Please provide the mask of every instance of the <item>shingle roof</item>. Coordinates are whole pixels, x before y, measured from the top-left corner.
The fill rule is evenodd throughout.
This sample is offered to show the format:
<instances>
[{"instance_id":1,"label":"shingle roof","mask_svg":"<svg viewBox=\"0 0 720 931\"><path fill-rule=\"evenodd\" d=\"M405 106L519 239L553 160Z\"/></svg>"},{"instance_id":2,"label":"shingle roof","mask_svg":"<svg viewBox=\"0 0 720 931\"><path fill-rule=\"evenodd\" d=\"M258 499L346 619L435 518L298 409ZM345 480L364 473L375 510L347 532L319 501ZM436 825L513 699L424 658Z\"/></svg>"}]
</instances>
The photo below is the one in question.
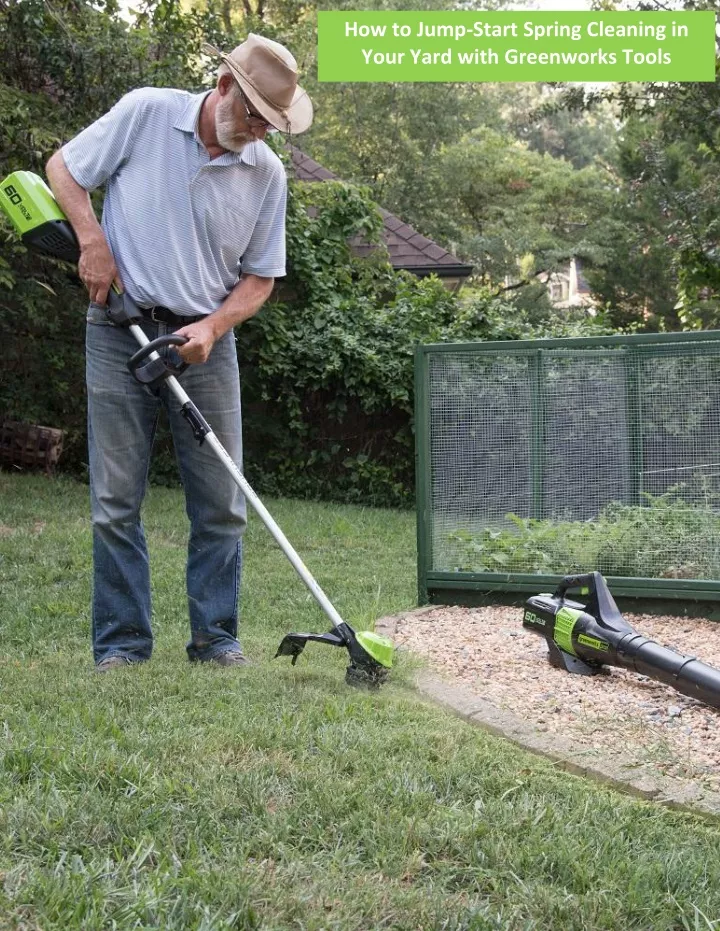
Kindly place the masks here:
<instances>
[{"instance_id":1,"label":"shingle roof","mask_svg":"<svg viewBox=\"0 0 720 931\"><path fill-rule=\"evenodd\" d=\"M384 222L384 237L393 267L410 271L421 276L436 274L440 277L467 277L472 271L472 266L463 263L456 257L438 244L419 233L415 229L381 207L380 211ZM336 175L323 167L292 144L290 148L292 170L298 181L315 181L338 180ZM357 255L364 256L371 252L372 246L356 238L353 242L353 250Z\"/></svg>"}]
</instances>

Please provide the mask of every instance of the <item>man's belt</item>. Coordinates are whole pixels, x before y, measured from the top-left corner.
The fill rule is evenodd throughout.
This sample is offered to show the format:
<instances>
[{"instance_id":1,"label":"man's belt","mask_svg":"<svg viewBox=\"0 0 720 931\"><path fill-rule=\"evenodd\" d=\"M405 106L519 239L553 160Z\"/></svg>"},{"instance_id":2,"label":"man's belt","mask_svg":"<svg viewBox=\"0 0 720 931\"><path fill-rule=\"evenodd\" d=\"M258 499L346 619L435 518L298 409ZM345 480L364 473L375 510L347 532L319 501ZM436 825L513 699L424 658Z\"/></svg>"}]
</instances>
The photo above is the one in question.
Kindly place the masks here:
<instances>
[{"instance_id":1,"label":"man's belt","mask_svg":"<svg viewBox=\"0 0 720 931\"><path fill-rule=\"evenodd\" d=\"M205 319L206 314L192 315L186 315L176 314L168 308L160 305L156 305L148 308L139 308L141 312L146 319L156 323L163 323L175 327L182 327Z\"/></svg>"}]
</instances>

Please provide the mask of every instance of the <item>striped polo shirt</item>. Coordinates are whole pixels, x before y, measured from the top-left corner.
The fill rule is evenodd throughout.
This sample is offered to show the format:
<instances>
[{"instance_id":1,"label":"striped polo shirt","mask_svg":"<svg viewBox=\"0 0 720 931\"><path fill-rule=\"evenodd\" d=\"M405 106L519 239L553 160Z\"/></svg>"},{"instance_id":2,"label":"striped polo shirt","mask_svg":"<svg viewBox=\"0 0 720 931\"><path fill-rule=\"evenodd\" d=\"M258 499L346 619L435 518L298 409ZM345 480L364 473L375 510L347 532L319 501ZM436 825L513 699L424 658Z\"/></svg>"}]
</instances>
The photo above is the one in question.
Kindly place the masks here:
<instances>
[{"instance_id":1,"label":"striped polo shirt","mask_svg":"<svg viewBox=\"0 0 720 931\"><path fill-rule=\"evenodd\" d=\"M89 191L107 183L102 225L126 289L139 306L163 305L182 315L210 314L224 301L242 273L276 278L285 275L286 179L283 164L263 141L249 143L241 153L226 153L211 160L198 135L199 112L207 93L195 94L169 89L143 88L128 93L111 110L72 139L62 150L65 163L77 184Z\"/></svg>"}]
</instances>

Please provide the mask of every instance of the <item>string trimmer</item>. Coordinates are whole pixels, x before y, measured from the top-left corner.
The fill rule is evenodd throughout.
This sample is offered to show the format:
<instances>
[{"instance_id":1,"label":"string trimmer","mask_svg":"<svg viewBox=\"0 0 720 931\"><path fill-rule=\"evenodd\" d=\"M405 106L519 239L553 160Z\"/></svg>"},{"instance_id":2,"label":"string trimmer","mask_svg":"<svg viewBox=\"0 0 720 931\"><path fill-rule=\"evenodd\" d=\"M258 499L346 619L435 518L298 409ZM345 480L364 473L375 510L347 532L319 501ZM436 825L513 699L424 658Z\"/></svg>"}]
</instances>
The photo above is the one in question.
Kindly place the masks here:
<instances>
[{"instance_id":1,"label":"string trimmer","mask_svg":"<svg viewBox=\"0 0 720 931\"><path fill-rule=\"evenodd\" d=\"M602 575L598 572L565 577L554 594L541 594L530 598L526 603L522 625L543 635L547 640L550 664L567 672L589 676L599 673L603 665L614 665L640 673L673 687L678 691L715 707L720 707L720 671L690 656L683 655L662 646L638 633L622 616ZM579 590L583 602L571 600L565 596L570 590Z\"/></svg>"},{"instance_id":2,"label":"string trimmer","mask_svg":"<svg viewBox=\"0 0 720 931\"><path fill-rule=\"evenodd\" d=\"M394 646L388 638L369 631L357 632L343 620L220 442L207 422L176 379L188 367L160 357L158 350L171 346L179 346L187 341L185 337L169 334L150 341L139 324L145 319L128 294L111 289L106 310L109 320L116 326L128 327L141 347L128 361L128 367L138 381L153 391L164 382L180 403L182 412L199 444L208 443L265 525L333 625L333 629L326 634L289 633L280 644L276 656L291 656L293 666L309 640L347 649L351 660L346 673L347 684L377 688L386 676L393 662ZM25 244L37 252L77 264L80 257L80 249L73 229L57 203L50 189L41 178L28 171L17 171L0 183L0 205Z\"/></svg>"}]
</instances>

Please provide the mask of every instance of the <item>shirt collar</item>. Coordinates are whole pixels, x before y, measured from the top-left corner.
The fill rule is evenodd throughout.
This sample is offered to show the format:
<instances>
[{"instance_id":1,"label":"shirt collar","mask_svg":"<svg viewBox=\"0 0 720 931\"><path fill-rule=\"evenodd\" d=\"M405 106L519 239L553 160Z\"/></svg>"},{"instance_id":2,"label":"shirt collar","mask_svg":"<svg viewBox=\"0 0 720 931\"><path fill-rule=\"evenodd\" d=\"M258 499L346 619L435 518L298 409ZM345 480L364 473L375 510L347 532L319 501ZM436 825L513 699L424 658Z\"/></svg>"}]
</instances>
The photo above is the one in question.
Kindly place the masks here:
<instances>
[{"instance_id":1,"label":"shirt collar","mask_svg":"<svg viewBox=\"0 0 720 931\"><path fill-rule=\"evenodd\" d=\"M211 91L207 91L197 94L189 95L188 101L181 115L174 125L174 128L193 135L198 142L200 142L197 130L201 106ZM257 155L256 151L257 141L245 146L241 153L227 152L211 161L211 165L229 165L243 163L254 167L257 163Z\"/></svg>"}]
</instances>

